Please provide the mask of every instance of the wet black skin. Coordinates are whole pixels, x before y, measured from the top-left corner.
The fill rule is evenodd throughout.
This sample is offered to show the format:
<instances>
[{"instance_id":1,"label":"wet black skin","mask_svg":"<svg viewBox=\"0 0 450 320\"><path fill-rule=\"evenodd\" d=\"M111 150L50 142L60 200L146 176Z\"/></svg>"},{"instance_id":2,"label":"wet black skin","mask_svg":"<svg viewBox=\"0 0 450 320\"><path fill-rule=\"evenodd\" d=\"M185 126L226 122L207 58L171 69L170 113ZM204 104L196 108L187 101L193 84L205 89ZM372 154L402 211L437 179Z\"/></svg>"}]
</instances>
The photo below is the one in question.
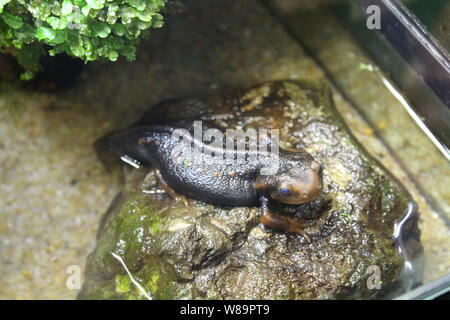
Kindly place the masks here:
<instances>
[{"instance_id":1,"label":"wet black skin","mask_svg":"<svg viewBox=\"0 0 450 320\"><path fill-rule=\"evenodd\" d=\"M163 184L173 189L173 193L169 192L173 197L176 193L214 205L225 206L260 206L262 211L261 222L266 226L287 232L301 234L309 241L308 235L304 232L302 223L289 217L273 214L269 209L270 200L288 204L302 204L315 200L322 192L322 167L310 154L302 150L290 151L279 148L278 157L267 157L267 153L257 150L249 150L248 145L240 153L241 158L237 159L237 152L223 147L226 139L215 144L202 142L193 136L192 122L188 125L183 124L185 131L181 131L183 138L180 139L180 131L173 132L181 126L170 126L146 125L133 127L105 137L96 143L97 150L119 158L125 156L136 161L141 165L150 166L157 170L157 175ZM201 159L198 153L193 155L194 145L205 154L205 161L193 161ZM264 168L278 169L268 173ZM208 128L204 124L202 133ZM224 157L230 161L225 164ZM214 130L224 131L216 127ZM278 166L270 167L278 162Z\"/></svg>"}]
</instances>

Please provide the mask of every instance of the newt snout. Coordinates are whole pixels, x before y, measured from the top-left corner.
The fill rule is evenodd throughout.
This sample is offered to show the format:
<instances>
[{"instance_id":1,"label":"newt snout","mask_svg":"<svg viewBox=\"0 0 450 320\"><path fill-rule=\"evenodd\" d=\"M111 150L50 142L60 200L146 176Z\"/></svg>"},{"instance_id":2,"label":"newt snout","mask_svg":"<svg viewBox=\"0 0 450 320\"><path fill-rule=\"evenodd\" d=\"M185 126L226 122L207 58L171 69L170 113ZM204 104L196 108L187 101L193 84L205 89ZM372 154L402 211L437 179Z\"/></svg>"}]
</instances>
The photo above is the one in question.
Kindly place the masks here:
<instances>
[{"instance_id":1,"label":"newt snout","mask_svg":"<svg viewBox=\"0 0 450 320\"><path fill-rule=\"evenodd\" d=\"M294 167L285 171L276 177L276 186L278 187L270 192L270 197L280 202L294 205L307 203L319 197L322 191L322 167L317 161L312 160L309 166Z\"/></svg>"}]
</instances>

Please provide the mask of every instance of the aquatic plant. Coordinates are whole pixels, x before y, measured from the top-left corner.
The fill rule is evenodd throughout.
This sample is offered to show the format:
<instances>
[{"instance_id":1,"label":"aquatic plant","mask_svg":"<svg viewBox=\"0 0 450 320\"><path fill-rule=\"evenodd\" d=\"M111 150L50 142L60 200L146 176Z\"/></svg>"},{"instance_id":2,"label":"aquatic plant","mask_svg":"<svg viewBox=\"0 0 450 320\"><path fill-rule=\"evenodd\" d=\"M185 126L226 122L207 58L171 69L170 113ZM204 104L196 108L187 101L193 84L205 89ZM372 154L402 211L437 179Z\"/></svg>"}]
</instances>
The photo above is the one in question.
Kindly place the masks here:
<instances>
[{"instance_id":1,"label":"aquatic plant","mask_svg":"<svg viewBox=\"0 0 450 320\"><path fill-rule=\"evenodd\" d=\"M139 40L148 33L150 29L162 27L163 18L160 13L169 0L20 0L0 0L0 51L13 54L26 71L21 75L21 79L31 79L40 69L39 58L46 54L55 55L59 53L65 53L73 57L79 58L86 62L104 58L115 62L119 56L123 56L132 61L135 57L136 46Z\"/></svg>"}]
</instances>

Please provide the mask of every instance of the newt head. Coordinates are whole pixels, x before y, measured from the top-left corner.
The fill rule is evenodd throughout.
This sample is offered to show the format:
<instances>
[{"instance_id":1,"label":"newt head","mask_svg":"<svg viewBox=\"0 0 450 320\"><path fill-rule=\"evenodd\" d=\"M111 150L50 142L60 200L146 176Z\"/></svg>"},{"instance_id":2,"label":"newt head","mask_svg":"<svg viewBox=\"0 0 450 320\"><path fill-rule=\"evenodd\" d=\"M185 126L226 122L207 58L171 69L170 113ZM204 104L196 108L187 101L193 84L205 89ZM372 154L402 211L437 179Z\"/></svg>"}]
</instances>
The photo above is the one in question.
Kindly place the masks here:
<instances>
[{"instance_id":1,"label":"newt head","mask_svg":"<svg viewBox=\"0 0 450 320\"><path fill-rule=\"evenodd\" d=\"M319 197L321 194L323 184L322 181L322 167L316 160L310 160L307 165L297 166L288 166L288 168L280 169L277 174L272 176L263 178L256 182L255 186L257 190L263 190L267 192L270 198L282 203L295 205L307 203Z\"/></svg>"}]
</instances>

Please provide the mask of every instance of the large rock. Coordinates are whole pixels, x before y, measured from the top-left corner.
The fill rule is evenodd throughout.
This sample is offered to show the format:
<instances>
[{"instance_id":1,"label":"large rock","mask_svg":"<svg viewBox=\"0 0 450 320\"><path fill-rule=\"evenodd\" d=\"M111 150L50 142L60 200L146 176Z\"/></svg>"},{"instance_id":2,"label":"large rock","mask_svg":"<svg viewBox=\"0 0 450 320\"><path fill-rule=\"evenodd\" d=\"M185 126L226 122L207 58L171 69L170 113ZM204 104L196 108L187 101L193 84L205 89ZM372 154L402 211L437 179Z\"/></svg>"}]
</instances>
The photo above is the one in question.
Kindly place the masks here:
<instances>
[{"instance_id":1,"label":"large rock","mask_svg":"<svg viewBox=\"0 0 450 320\"><path fill-rule=\"evenodd\" d=\"M258 222L259 208L231 208L217 207L192 200L189 207L173 200L158 189L152 173L147 170L129 170L123 192L117 196L103 220L99 233L97 246L88 259L85 282L79 299L142 299L150 297L157 299L320 299L390 297L420 282L421 273L420 255L421 251L415 206L403 188L372 158L360 146L351 135L333 106L328 90L319 84L301 82L282 81L261 84L248 89L237 90L226 96L195 98L165 102L153 108L143 117L142 122L194 116L215 120L220 125L229 128L280 128L281 145L285 148L304 148L324 165L324 197L303 206L282 208L298 218L307 220L312 243L307 243L302 237L268 230Z\"/></svg>"}]
</instances>

